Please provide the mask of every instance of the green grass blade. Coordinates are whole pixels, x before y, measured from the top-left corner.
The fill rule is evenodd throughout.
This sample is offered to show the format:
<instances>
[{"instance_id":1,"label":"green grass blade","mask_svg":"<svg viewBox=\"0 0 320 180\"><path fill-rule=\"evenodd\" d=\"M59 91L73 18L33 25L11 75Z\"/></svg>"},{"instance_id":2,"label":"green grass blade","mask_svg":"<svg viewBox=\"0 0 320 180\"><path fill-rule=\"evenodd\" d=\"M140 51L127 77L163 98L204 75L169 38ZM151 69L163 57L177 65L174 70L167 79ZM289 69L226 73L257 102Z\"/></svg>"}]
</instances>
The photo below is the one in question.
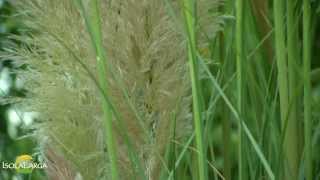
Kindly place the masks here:
<instances>
[{"instance_id":1,"label":"green grass blade","mask_svg":"<svg viewBox=\"0 0 320 180\"><path fill-rule=\"evenodd\" d=\"M196 52L197 52L196 47L196 32L195 28L196 22L196 11L195 13L196 2L192 0L182 0L183 8L183 12L185 20L186 29L188 40L188 47L189 65L192 87L193 110L195 130L196 142L198 153L197 160L198 158L199 180L207 180L208 175L207 172L206 157L206 153L203 136L203 129L202 114L203 110L201 102L201 93L198 70L198 62Z\"/></svg>"},{"instance_id":2,"label":"green grass blade","mask_svg":"<svg viewBox=\"0 0 320 180\"><path fill-rule=\"evenodd\" d=\"M83 4L82 0L78 0L78 3L84 18L85 18L86 25L91 37L92 43L95 49L96 53L96 57L98 69L99 82L102 89L104 93L108 96L108 85L106 67L107 59L105 54L103 45L102 40L101 24L100 19L99 4L99 0L94 0L90 2L89 13L86 10ZM111 176L112 180L118 180L119 178L118 167L117 162L118 158L117 157L117 153L114 136L113 131L113 117L111 109L108 103L104 99L102 102L103 113L105 118L106 132L106 143L108 151L108 155L110 160L111 166Z\"/></svg>"},{"instance_id":3,"label":"green grass blade","mask_svg":"<svg viewBox=\"0 0 320 180\"><path fill-rule=\"evenodd\" d=\"M231 123L229 115L229 112L225 103L223 101L222 106L222 110L223 137L223 157L224 161L223 166L223 173L226 179L229 180L231 179L231 128ZM221 64L225 67L227 63L225 61L225 35L223 31L222 31L220 32L219 33L219 57ZM224 83L226 84L226 77L228 74L227 68L226 66L224 73L222 73ZM219 9L220 13L224 13L224 6L220 6Z\"/></svg>"},{"instance_id":4,"label":"green grass blade","mask_svg":"<svg viewBox=\"0 0 320 180\"><path fill-rule=\"evenodd\" d=\"M240 116L242 116L243 112L243 62L244 58L243 53L243 0L237 0L236 3L236 53L237 73L237 108ZM238 136L239 140L238 154L239 158L238 163L238 167L239 179L241 180L243 177L243 160L244 160L242 156L243 155L242 148L243 144L242 143L242 126L240 121L239 123L239 134Z\"/></svg>"},{"instance_id":5,"label":"green grass blade","mask_svg":"<svg viewBox=\"0 0 320 180\"><path fill-rule=\"evenodd\" d=\"M308 180L312 180L313 178L312 152L312 146L311 142L312 136L312 130L311 107L311 99L312 101L311 94L311 7L310 0L304 0L303 3L303 48L304 76L304 120L305 126L304 124L305 130L305 169L306 179Z\"/></svg>"}]
</instances>

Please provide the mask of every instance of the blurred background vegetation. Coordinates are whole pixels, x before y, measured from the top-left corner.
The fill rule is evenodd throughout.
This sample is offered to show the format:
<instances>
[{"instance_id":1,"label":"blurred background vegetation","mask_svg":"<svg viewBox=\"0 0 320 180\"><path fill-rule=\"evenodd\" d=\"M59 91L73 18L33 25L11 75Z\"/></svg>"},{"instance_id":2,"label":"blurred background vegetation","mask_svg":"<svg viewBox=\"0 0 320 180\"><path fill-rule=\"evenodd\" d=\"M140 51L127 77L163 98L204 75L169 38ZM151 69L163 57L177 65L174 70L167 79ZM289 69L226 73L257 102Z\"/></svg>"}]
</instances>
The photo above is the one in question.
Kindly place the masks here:
<instances>
[{"instance_id":1,"label":"blurred background vegetation","mask_svg":"<svg viewBox=\"0 0 320 180\"><path fill-rule=\"evenodd\" d=\"M18 108L14 106L14 101L25 96L25 92L23 88L23 83L17 76L15 71L19 68L23 68L24 67L19 67L9 60L0 61L0 162L14 162L16 157L23 154L32 155L34 158L37 157L36 143L28 135L33 131L27 128L32 124L35 114L31 112L21 112ZM0 51L5 49L10 44L15 43L18 47L20 42L15 42L9 41L11 35L23 34L23 28L18 18L15 18L15 13L17 13L9 2L5 0L0 0ZM38 170L32 174L32 177L27 177L17 173L13 170L3 170L1 164L0 171L0 180L14 180L27 179L42 180L44 179L43 172ZM13 102L12 98L15 99Z\"/></svg>"}]
</instances>

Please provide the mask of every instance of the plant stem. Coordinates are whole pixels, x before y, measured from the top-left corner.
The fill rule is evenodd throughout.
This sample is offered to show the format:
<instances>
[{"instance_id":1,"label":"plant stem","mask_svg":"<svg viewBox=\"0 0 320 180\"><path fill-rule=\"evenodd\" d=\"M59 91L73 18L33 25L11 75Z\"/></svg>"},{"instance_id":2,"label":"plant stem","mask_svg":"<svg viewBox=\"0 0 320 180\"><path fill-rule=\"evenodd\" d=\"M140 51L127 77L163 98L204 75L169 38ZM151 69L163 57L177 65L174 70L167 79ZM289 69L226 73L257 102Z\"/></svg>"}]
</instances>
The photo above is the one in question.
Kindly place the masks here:
<instances>
[{"instance_id":1,"label":"plant stem","mask_svg":"<svg viewBox=\"0 0 320 180\"><path fill-rule=\"evenodd\" d=\"M280 100L280 112L282 128L284 130L286 125L287 118L289 106L288 83L288 77L287 70L288 72L286 56L285 35L284 14L284 1L282 0L274 0L274 8L275 30L275 43L276 55L278 71L278 80ZM285 159L289 158L287 153L291 150L289 147L284 146L285 158ZM285 142L287 141L286 137L287 131L284 131L284 138L285 136L284 144L288 144ZM282 174L287 176L287 173ZM283 163L286 164L286 161ZM286 171L286 168L283 169Z\"/></svg>"},{"instance_id":2,"label":"plant stem","mask_svg":"<svg viewBox=\"0 0 320 180\"><path fill-rule=\"evenodd\" d=\"M91 40L96 52L96 58L98 70L99 82L104 94L108 96L108 84L106 66L107 59L105 53L102 40L101 24L99 6L99 0L92 0L89 5L89 12L88 14L83 4L82 0L78 0L81 10L85 19L86 25L91 37ZM111 176L112 180L118 180L119 178L117 160L117 152L113 132L113 122L112 124L113 117L112 112L110 106L106 100L102 100L103 115L104 115L106 125L105 129L106 133L106 144L108 152L108 156L111 164Z\"/></svg>"},{"instance_id":3,"label":"plant stem","mask_svg":"<svg viewBox=\"0 0 320 180\"><path fill-rule=\"evenodd\" d=\"M242 125L241 120L242 122L243 108L243 60L244 62L243 46L243 0L237 0L236 3L236 47L237 75L237 107L240 117L241 121L239 121L239 145L238 150L239 158L238 163L239 179L241 180L243 177L243 160L244 160L242 156L243 155L242 148L243 144L242 139L243 132L242 134Z\"/></svg>"},{"instance_id":4,"label":"plant stem","mask_svg":"<svg viewBox=\"0 0 320 180\"><path fill-rule=\"evenodd\" d=\"M231 180L231 149L230 151L231 145L231 126L229 112L227 105L223 100L222 104L222 108L223 138L223 155L224 163L223 174L226 180ZM226 67L225 54L225 40L224 33L222 30L219 34L219 55L220 61L223 66L224 73L222 79L223 79L223 83L227 83L228 82L226 77L229 75L228 70ZM224 12L224 6L220 6L219 10L222 15ZM228 90L226 88L225 93L228 94Z\"/></svg>"},{"instance_id":5,"label":"plant stem","mask_svg":"<svg viewBox=\"0 0 320 180\"><path fill-rule=\"evenodd\" d=\"M198 65L196 53L197 52L196 47L196 34L195 30L196 18L196 1L192 0L183 0L182 2L183 8L183 12L185 19L187 33L188 41L188 53L189 65L192 87L193 108L196 142L198 153L199 176L199 180L207 180L208 174L207 175L206 156L203 136L202 113L203 108L202 106L200 93L201 89L199 80L198 69Z\"/></svg>"},{"instance_id":6,"label":"plant stem","mask_svg":"<svg viewBox=\"0 0 320 180\"><path fill-rule=\"evenodd\" d=\"M298 114L297 103L298 103L297 94L299 93L299 89L297 86L298 83L295 68L297 67L298 53L298 47L297 49L298 41L298 31L297 24L298 26L297 20L298 18L295 12L295 9L297 1L295 0L287 0L287 31L288 65L289 91L289 95L290 109L288 113L288 120L287 124L285 140L284 145L286 148L286 152L288 159L288 168L291 176L297 179L299 174L299 164L300 160L299 143L299 131L298 127L299 127L297 119Z\"/></svg>"},{"instance_id":7,"label":"plant stem","mask_svg":"<svg viewBox=\"0 0 320 180\"><path fill-rule=\"evenodd\" d=\"M229 110L226 103L224 101L222 104L222 109L223 129L223 146L224 166L224 176L226 180L231 180L231 156L230 158L231 152L230 150L231 146L231 125L230 121ZM220 50L220 56L221 62L225 68L226 61L225 63L224 59L225 55L224 42L224 33L222 32L220 32L219 40L220 40L219 46ZM228 71L226 67L225 69L225 73L223 73L223 79L224 83L227 83L227 79L226 76L228 75ZM228 94L228 90L226 88L225 92L226 91L225 93Z\"/></svg>"},{"instance_id":8,"label":"plant stem","mask_svg":"<svg viewBox=\"0 0 320 180\"><path fill-rule=\"evenodd\" d=\"M312 180L313 178L312 173L313 175L312 156L312 144L311 146L312 131L311 126L312 128L311 109L311 54L311 19L311 9L310 0L304 0L303 3L303 51L304 73L304 120L305 126L304 124L305 130L305 169L306 179L308 180Z\"/></svg>"}]
</instances>

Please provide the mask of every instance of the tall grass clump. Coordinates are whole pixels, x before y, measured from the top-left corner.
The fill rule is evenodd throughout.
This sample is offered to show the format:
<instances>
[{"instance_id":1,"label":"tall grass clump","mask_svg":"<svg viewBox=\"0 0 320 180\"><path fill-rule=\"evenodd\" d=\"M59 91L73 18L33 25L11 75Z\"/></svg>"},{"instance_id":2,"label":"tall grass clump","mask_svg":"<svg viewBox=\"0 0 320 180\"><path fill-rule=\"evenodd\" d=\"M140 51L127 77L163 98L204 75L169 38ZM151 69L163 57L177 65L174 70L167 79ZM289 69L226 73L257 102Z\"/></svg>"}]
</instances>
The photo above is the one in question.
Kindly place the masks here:
<instances>
[{"instance_id":1,"label":"tall grass clump","mask_svg":"<svg viewBox=\"0 0 320 180\"><path fill-rule=\"evenodd\" d=\"M13 1L19 13L15 15L25 22L20 36L10 36L13 43L0 53L0 59L11 60L14 66L18 66L17 78L25 81L25 98L14 99L18 109L39 113L32 126L31 134L38 142L40 151L48 165L45 171L48 179L121 180L162 180L275 179L316 179L319 164L316 153L319 146L319 128L317 104L319 100L319 63L312 59L319 56L312 52L312 39L318 38L315 7L320 3L308 0L235 0L40 0Z\"/></svg>"},{"instance_id":2,"label":"tall grass clump","mask_svg":"<svg viewBox=\"0 0 320 180\"><path fill-rule=\"evenodd\" d=\"M30 95L21 104L22 108L41 113L34 127L34 135L39 141L42 152L52 168L46 169L50 179L71 179L79 176L85 179L160 179L166 166L166 153L173 141L182 143L192 133L191 112L191 99L187 60L189 54L190 62L195 62L196 54L195 25L194 14L186 13L186 21L190 30L187 38L178 30L183 21L179 14L173 16L168 13L168 5L164 1L146 0L137 3L133 0L125 1L111 1L87 0L69 1L34 0L17 2L17 6L22 11L20 15L29 29L26 36L14 38L26 44L10 50L7 57L27 66L27 70L19 72L28 84L27 89ZM201 172L201 180L206 179L205 169L207 165L204 144L200 134L202 123L199 95L197 92L193 97L195 125L198 145L200 142ZM199 92L197 73L192 64L190 68L193 91ZM178 12L181 8L178 2L172 1L169 7ZM203 0L200 4L211 5ZM193 7L185 1L188 9ZM174 121L175 129L171 128ZM188 45L189 49L184 48Z\"/></svg>"}]
</instances>

